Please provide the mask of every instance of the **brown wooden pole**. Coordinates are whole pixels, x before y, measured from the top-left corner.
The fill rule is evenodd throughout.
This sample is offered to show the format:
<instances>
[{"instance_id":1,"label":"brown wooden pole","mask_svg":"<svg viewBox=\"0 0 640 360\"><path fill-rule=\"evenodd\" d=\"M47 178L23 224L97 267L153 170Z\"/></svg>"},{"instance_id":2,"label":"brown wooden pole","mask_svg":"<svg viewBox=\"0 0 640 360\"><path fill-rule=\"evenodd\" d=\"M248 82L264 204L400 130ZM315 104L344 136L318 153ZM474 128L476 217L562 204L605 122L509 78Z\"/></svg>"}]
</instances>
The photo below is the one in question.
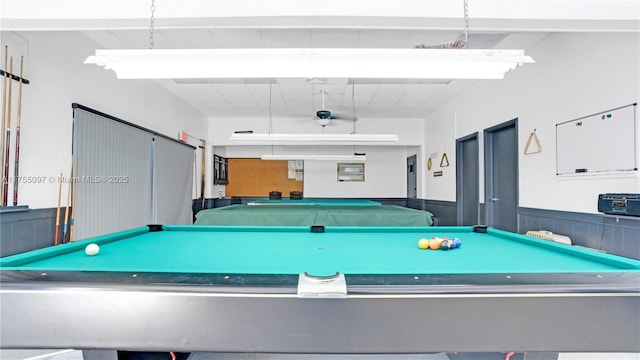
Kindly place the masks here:
<instances>
[{"instance_id":1,"label":"brown wooden pole","mask_svg":"<svg viewBox=\"0 0 640 360\"><path fill-rule=\"evenodd\" d=\"M8 200L8 190L9 174L10 140L11 117L12 95L12 80L10 77L8 87L7 113L6 118L7 118L6 125L6 137L4 147L4 153L5 151L4 160L3 184L2 201L2 206L7 206ZM9 73L12 74L13 72L13 58L14 57L10 56L9 69Z\"/></svg>"},{"instance_id":2,"label":"brown wooden pole","mask_svg":"<svg viewBox=\"0 0 640 360\"><path fill-rule=\"evenodd\" d=\"M0 151L4 151L5 147L5 137L1 135L5 134L6 128L6 118L7 96L7 84L10 79L8 70L7 66L8 62L8 48L9 47L5 46L5 50L4 63L3 73L2 112L2 117L0 121L2 123L0 135L1 143L0 147ZM3 179L3 183L0 187L0 199L4 198L4 177ZM5 159L4 156L0 155L1 164L0 169L4 169L4 163Z\"/></svg>"},{"instance_id":3,"label":"brown wooden pole","mask_svg":"<svg viewBox=\"0 0 640 360\"><path fill-rule=\"evenodd\" d=\"M14 173L13 196L13 205L16 206L18 202L19 170L20 138L21 116L22 92L22 88L23 80L22 82L23 72L23 58L21 55L20 64L19 86L18 103L17 115L16 128L16 141L14 159Z\"/></svg>"}]
</instances>

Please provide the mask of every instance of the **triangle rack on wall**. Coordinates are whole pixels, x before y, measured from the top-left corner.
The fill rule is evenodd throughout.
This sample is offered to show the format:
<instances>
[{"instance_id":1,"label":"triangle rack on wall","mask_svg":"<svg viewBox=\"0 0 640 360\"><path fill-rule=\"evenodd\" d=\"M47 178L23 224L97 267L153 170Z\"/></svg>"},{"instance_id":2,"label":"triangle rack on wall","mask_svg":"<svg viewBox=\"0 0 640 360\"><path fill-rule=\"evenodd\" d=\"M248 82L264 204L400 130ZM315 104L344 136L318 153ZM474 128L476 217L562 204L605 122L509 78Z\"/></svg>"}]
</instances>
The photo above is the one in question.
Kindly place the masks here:
<instances>
[{"instance_id":1,"label":"triangle rack on wall","mask_svg":"<svg viewBox=\"0 0 640 360\"><path fill-rule=\"evenodd\" d=\"M542 151L540 142L538 137L536 133L536 129L534 129L529 136L524 150L524 155L526 155L538 153ZM536 145L537 149L536 151L529 151L529 148L532 140L534 140Z\"/></svg>"},{"instance_id":2,"label":"triangle rack on wall","mask_svg":"<svg viewBox=\"0 0 640 360\"><path fill-rule=\"evenodd\" d=\"M441 157L440 167L445 167L449 166L449 161L446 152L444 152L442 158Z\"/></svg>"}]
</instances>

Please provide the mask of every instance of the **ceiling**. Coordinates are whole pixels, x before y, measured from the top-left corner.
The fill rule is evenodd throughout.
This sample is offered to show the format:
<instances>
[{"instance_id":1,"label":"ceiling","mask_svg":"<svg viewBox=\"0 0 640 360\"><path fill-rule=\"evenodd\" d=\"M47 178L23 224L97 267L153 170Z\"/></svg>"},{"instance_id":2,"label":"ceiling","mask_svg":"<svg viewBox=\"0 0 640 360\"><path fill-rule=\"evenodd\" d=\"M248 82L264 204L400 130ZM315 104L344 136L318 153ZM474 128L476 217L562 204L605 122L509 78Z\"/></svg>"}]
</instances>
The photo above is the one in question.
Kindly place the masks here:
<instances>
[{"instance_id":1,"label":"ceiling","mask_svg":"<svg viewBox=\"0 0 640 360\"><path fill-rule=\"evenodd\" d=\"M438 45L451 43L463 34L464 24L463 1L440 0L155 0L153 43L155 49L182 48L289 48L293 47L342 48L412 48L418 45ZM383 118L424 118L479 81L459 80L301 79L183 79L155 81L202 112L205 116L215 118L248 117L277 117L311 119L322 106L322 91L325 91L325 108L338 115ZM639 32L640 6L637 0L572 1L564 0L469 0L469 48L529 49L550 34L556 32ZM150 32L151 0L0 0L2 31L81 31L97 44L97 48L122 49L149 48ZM95 49L87 49L87 56L92 55Z\"/></svg>"}]
</instances>

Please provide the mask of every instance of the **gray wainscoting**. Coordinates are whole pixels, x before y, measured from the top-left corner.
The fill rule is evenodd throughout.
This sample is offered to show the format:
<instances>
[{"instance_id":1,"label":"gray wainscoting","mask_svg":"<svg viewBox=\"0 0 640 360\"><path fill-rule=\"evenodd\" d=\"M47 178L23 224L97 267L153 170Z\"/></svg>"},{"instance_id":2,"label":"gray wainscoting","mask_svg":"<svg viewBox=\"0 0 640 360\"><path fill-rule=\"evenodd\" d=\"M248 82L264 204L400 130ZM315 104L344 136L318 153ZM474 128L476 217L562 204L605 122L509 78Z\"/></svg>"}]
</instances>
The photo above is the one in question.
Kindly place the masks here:
<instances>
[{"instance_id":1,"label":"gray wainscoting","mask_svg":"<svg viewBox=\"0 0 640 360\"><path fill-rule=\"evenodd\" d=\"M407 207L431 212L433 215L434 226L453 226L457 225L457 208L455 202L431 200L419 199L407 199Z\"/></svg>"},{"instance_id":2,"label":"gray wainscoting","mask_svg":"<svg viewBox=\"0 0 640 360\"><path fill-rule=\"evenodd\" d=\"M19 211L3 211L0 215L0 256L5 256L50 246L54 244L55 224L56 208L49 208L47 209L23 209ZM61 210L61 234L64 221L64 209Z\"/></svg>"},{"instance_id":3,"label":"gray wainscoting","mask_svg":"<svg viewBox=\"0 0 640 360\"><path fill-rule=\"evenodd\" d=\"M519 208L519 232L524 233L530 230L546 230L555 233L568 236L572 239L573 244L601 250L606 252L631 258L640 259L640 217L622 216L616 216L604 214L589 214L528 208Z\"/></svg>"}]
</instances>

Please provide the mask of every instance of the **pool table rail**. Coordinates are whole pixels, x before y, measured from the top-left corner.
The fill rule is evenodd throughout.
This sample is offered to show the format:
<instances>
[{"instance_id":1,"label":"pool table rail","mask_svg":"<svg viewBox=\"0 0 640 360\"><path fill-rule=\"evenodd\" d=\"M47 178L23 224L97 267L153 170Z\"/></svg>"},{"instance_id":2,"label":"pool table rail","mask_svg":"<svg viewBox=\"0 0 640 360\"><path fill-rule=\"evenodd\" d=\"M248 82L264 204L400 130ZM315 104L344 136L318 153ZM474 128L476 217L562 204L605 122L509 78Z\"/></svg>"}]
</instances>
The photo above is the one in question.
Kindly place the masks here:
<instances>
[{"instance_id":1,"label":"pool table rail","mask_svg":"<svg viewBox=\"0 0 640 360\"><path fill-rule=\"evenodd\" d=\"M275 293L268 287L249 287L238 293L238 287L107 284L49 283L42 287L32 282L3 283L0 291L2 326L0 341L5 348L46 348L113 349L145 351L275 352L280 353L399 353L545 351L562 352L640 352L640 326L636 320L640 306L640 294L609 292L539 293L459 293L455 291L432 293L379 292L353 293L342 299L301 299L293 292Z\"/></svg>"},{"instance_id":2,"label":"pool table rail","mask_svg":"<svg viewBox=\"0 0 640 360\"><path fill-rule=\"evenodd\" d=\"M623 294L640 294L640 273L618 272L606 272L604 273L563 273L467 274L346 274L347 295L378 294L398 294L409 295L432 294L519 294L528 293L547 294L596 293ZM163 291L167 290L203 293L252 293L275 294L296 294L299 275L283 274L227 274L205 273L131 272L71 271L2 270L0 276L1 288L74 287L83 287L113 289L144 289L154 291Z\"/></svg>"}]
</instances>

